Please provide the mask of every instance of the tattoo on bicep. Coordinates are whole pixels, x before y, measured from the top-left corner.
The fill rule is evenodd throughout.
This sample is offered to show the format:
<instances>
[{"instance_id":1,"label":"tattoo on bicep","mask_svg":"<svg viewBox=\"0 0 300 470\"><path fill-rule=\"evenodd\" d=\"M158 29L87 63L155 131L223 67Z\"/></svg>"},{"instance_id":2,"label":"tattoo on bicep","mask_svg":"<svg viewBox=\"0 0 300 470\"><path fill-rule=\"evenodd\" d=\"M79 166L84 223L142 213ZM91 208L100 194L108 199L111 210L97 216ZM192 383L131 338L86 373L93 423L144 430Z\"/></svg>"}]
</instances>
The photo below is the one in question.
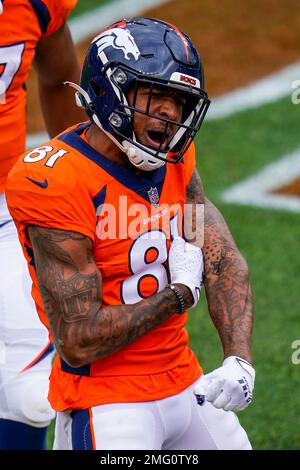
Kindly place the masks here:
<instances>
[{"instance_id":1,"label":"tattoo on bicep","mask_svg":"<svg viewBox=\"0 0 300 470\"><path fill-rule=\"evenodd\" d=\"M93 249L88 247L86 252L87 254L87 260L88 264L94 264L94 258Z\"/></svg>"},{"instance_id":2,"label":"tattoo on bicep","mask_svg":"<svg viewBox=\"0 0 300 470\"><path fill-rule=\"evenodd\" d=\"M187 204L199 204L204 203L204 191L201 179L197 170L198 169L195 169L186 190L186 200Z\"/></svg>"},{"instance_id":3,"label":"tattoo on bicep","mask_svg":"<svg viewBox=\"0 0 300 470\"><path fill-rule=\"evenodd\" d=\"M205 261L205 284L208 307L213 321L220 335L225 354L239 354L251 361L251 348L252 316L253 316L251 291L249 283L247 266L243 258L238 251L227 225L219 211L208 200L205 204L205 245L203 250Z\"/></svg>"},{"instance_id":4,"label":"tattoo on bicep","mask_svg":"<svg viewBox=\"0 0 300 470\"><path fill-rule=\"evenodd\" d=\"M237 250L233 239L225 221L221 214L213 204L206 198L205 200L204 222L204 245L203 252L205 260L205 270L207 274L210 273L218 276L224 273L232 264L233 260L237 253Z\"/></svg>"},{"instance_id":5,"label":"tattoo on bicep","mask_svg":"<svg viewBox=\"0 0 300 470\"><path fill-rule=\"evenodd\" d=\"M53 229L47 229L34 226L29 227L29 235L33 246L38 254L38 256L42 261L47 263L48 257L55 258L59 259L62 263L74 264L74 261L68 252L61 245L62 243L70 241L81 241L87 238L81 234L73 232Z\"/></svg>"},{"instance_id":6,"label":"tattoo on bicep","mask_svg":"<svg viewBox=\"0 0 300 470\"><path fill-rule=\"evenodd\" d=\"M57 326L62 325L61 318L58 322L58 317L61 316L66 323L70 323L86 319L89 315L90 311L95 308L95 301L99 306L101 295L101 279L99 271L95 270L89 274L80 272L80 264L84 261L89 265L94 262L92 244L86 237L78 233L37 227L30 227L29 233L34 251L36 261L39 286L45 309L49 318L51 325L56 325L55 331L59 334ZM77 244L72 247L72 243ZM80 253L77 257L78 250Z\"/></svg>"},{"instance_id":7,"label":"tattoo on bicep","mask_svg":"<svg viewBox=\"0 0 300 470\"><path fill-rule=\"evenodd\" d=\"M211 266L212 266L211 270L213 274L218 275L219 275L224 271L225 267L226 253L225 249L222 248L220 251L221 252L219 256L212 260Z\"/></svg>"}]
</instances>

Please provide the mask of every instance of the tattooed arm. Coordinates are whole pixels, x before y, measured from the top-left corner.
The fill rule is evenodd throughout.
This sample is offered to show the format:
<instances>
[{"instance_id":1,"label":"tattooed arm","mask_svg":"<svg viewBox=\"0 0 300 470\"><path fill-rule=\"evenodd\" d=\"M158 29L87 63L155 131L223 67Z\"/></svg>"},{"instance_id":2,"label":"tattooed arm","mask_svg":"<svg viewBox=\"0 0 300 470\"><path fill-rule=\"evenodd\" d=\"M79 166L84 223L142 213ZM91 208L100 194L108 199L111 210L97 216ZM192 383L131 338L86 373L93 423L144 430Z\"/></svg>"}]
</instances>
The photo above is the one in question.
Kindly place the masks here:
<instances>
[{"instance_id":1,"label":"tattooed arm","mask_svg":"<svg viewBox=\"0 0 300 470\"><path fill-rule=\"evenodd\" d=\"M251 363L251 341L253 317L251 289L249 284L248 269L247 265L237 248L223 217L213 204L205 197L199 174L196 169L187 188L187 204L204 204L204 243L203 249L205 268L205 288L209 311L213 322L219 334L222 344L225 358L232 355L242 357ZM196 229L195 211L193 211L193 219L189 221ZM202 230L202 227L197 227L197 230ZM203 239L200 235L199 240Z\"/></svg>"},{"instance_id":2,"label":"tattooed arm","mask_svg":"<svg viewBox=\"0 0 300 470\"><path fill-rule=\"evenodd\" d=\"M160 292L144 300L132 305L102 306L102 278L93 258L93 243L90 239L79 233L31 226L28 232L32 245L40 291L42 296L43 302L57 349L62 358L72 367L78 367L111 354L141 337L178 311L178 301L171 289L164 289ZM184 298L186 305L192 305L193 301L189 288L181 284L176 284Z\"/></svg>"}]
</instances>

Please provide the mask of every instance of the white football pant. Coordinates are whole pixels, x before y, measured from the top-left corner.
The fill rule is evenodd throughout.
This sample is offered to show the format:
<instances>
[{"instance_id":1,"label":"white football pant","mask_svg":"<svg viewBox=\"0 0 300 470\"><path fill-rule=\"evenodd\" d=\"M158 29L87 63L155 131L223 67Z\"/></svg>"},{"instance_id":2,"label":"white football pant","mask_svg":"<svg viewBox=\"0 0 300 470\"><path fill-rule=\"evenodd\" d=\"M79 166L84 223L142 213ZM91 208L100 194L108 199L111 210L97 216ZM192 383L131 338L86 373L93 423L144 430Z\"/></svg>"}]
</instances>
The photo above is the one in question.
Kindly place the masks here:
<instances>
[{"instance_id":1,"label":"white football pant","mask_svg":"<svg viewBox=\"0 0 300 470\"><path fill-rule=\"evenodd\" d=\"M250 450L251 446L246 433L233 412L217 409L207 402L202 406L198 405L193 391L195 383L183 392L165 399L148 402L110 404L98 406L85 410L66 411L57 413L54 449L59 450L208 450L224 449L237 450Z\"/></svg>"},{"instance_id":2,"label":"white football pant","mask_svg":"<svg viewBox=\"0 0 300 470\"><path fill-rule=\"evenodd\" d=\"M55 415L47 399L50 373L53 354L53 346L49 343L47 330L40 321L31 294L31 281L28 271L27 264L22 251L15 226L9 214L3 192L0 196L0 418L21 422L36 427L46 427Z\"/></svg>"}]
</instances>

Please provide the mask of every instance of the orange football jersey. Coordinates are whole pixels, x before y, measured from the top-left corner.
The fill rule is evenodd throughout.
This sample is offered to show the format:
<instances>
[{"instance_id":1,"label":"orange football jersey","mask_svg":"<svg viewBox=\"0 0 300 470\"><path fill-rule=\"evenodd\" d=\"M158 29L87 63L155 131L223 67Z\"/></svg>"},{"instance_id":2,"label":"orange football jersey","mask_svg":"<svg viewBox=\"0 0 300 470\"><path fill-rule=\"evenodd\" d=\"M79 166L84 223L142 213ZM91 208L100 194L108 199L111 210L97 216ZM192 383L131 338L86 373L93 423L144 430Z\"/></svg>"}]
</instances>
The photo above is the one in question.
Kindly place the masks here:
<instances>
[{"instance_id":1,"label":"orange football jersey","mask_svg":"<svg viewBox=\"0 0 300 470\"><path fill-rule=\"evenodd\" d=\"M3 12L0 16L0 193L4 190L5 181L9 171L19 156L25 150L26 123L26 81L34 58L36 45L42 37L52 34L61 27L71 10L75 7L77 0L4 0L3 5Z\"/></svg>"},{"instance_id":2,"label":"orange football jersey","mask_svg":"<svg viewBox=\"0 0 300 470\"><path fill-rule=\"evenodd\" d=\"M85 139L84 132L89 124L84 123L66 131L43 146L28 153L20 158L9 174L6 187L6 195L10 212L16 224L33 282L33 294L41 320L49 327L39 292L32 249L27 233L27 226L33 225L79 232L92 239L94 244L94 258L103 278L103 305L133 304L158 292L169 282L168 259L170 236L182 232L182 211L185 201L186 188L195 166L195 152L193 144L185 155L184 162L174 165L170 164L146 174L121 167L94 150ZM192 383L201 375L202 371L194 354L188 346L188 335L185 329L187 317L187 311L182 315L175 315L133 343L108 357L76 369L69 367L58 355L55 360L51 376L49 398L53 408L59 411L67 409L82 409L106 403L144 401L159 399L179 392ZM76 297L75 302L85 301Z\"/></svg>"}]
</instances>

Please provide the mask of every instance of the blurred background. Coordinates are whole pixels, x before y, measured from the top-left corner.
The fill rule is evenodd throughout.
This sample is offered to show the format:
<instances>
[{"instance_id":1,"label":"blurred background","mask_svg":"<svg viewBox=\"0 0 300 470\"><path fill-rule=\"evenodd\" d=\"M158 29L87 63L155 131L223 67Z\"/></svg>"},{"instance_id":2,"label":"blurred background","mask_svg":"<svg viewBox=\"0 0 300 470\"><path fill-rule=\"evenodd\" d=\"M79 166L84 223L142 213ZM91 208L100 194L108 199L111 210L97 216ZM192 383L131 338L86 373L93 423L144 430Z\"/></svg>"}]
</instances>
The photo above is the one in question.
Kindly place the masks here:
<instances>
[{"instance_id":1,"label":"blurred background","mask_svg":"<svg viewBox=\"0 0 300 470\"><path fill-rule=\"evenodd\" d=\"M173 0L169 1L125 0L79 0L70 22L80 61L90 41L105 25L127 16L148 16L162 19L174 24L191 36L199 51L204 64L206 88L213 104L196 140L198 166L208 196L222 212L233 234L239 248L249 264L255 303L255 325L253 338L254 360L257 373L254 401L248 409L239 414L239 419L245 428L255 449L300 449L300 280L300 115L300 90L300 44L300 0L244 0L240 3L233 0ZM188 328L192 346L206 372L219 366L223 358L218 335L211 322L203 296L200 308L190 313ZM29 143L42 141L40 134L44 130L35 90L35 76L32 72L28 110ZM47 443L51 447L53 427Z\"/></svg>"}]
</instances>

